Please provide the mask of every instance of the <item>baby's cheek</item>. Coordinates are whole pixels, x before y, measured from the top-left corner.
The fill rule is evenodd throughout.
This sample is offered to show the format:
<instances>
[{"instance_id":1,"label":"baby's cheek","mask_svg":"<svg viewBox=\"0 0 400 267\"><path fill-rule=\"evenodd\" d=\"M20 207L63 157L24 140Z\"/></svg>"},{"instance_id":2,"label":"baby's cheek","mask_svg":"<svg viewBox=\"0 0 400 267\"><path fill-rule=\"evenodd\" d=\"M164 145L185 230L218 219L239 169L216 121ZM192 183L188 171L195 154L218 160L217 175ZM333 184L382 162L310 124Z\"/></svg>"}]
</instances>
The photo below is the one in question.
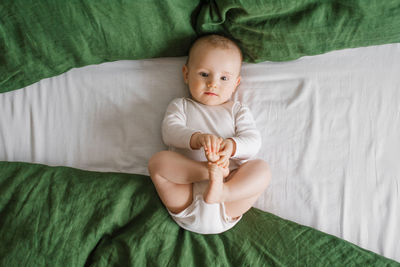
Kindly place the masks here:
<instances>
[{"instance_id":1,"label":"baby's cheek","mask_svg":"<svg viewBox=\"0 0 400 267\"><path fill-rule=\"evenodd\" d=\"M225 98L225 101L230 99L232 95L232 93L230 92L223 92L225 93L221 95L224 100Z\"/></svg>"},{"instance_id":2,"label":"baby's cheek","mask_svg":"<svg viewBox=\"0 0 400 267\"><path fill-rule=\"evenodd\" d=\"M199 88L203 85L203 81L200 79L194 79L192 83L194 87Z\"/></svg>"}]
</instances>

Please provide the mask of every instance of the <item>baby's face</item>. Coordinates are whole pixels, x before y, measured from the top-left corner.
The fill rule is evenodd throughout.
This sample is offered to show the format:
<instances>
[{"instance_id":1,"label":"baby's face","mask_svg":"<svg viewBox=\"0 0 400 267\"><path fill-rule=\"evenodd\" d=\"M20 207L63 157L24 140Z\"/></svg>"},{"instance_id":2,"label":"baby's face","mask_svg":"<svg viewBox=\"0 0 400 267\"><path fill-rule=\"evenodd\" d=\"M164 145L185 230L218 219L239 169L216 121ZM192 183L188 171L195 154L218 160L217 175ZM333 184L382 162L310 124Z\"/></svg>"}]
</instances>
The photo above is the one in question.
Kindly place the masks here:
<instances>
[{"instance_id":1,"label":"baby's face","mask_svg":"<svg viewBox=\"0 0 400 267\"><path fill-rule=\"evenodd\" d=\"M227 102L235 91L240 82L240 73L241 61L239 52L235 48L230 49L218 48L206 43L202 43L195 47L192 51L188 65L183 67L183 74L185 83L188 84L193 99L205 105L219 105Z\"/></svg>"}]
</instances>

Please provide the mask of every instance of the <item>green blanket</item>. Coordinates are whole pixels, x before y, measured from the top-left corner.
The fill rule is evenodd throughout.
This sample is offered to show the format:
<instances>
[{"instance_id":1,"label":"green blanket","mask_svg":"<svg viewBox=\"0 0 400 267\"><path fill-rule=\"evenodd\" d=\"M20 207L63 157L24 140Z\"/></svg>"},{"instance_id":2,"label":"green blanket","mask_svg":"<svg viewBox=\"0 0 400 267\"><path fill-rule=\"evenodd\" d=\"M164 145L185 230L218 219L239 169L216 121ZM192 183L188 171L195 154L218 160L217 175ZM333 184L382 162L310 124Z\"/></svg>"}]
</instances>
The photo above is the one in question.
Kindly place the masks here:
<instances>
[{"instance_id":1,"label":"green blanket","mask_svg":"<svg viewBox=\"0 0 400 267\"><path fill-rule=\"evenodd\" d=\"M144 1L100 0L96 1L86 0L37 0L32 2L23 0L2 0L0 4L0 93L21 88L45 78L55 76L75 67L125 59L137 59L172 56L184 56L193 40L200 35L214 32L226 35L237 41L243 51L245 61L250 62L291 60L306 55L314 55L337 49L400 42L400 1L396 0L374 1L370 0L283 0L255 1L224 0L216 1L148 0Z\"/></svg>"},{"instance_id":2,"label":"green blanket","mask_svg":"<svg viewBox=\"0 0 400 267\"><path fill-rule=\"evenodd\" d=\"M199 235L182 230L172 221L159 199L149 178L141 175L91 172L62 167L50 167L34 164L0 162L0 266L37 266L130 265L139 266L152 265L189 266L195 264L211 266L218 265L247 266L274 265L286 266L353 265L399 266L394 262L342 240L315 230L252 208L232 230L219 235ZM359 0L344 1L312 0L229 1L157 0L138 1L42 0L33 1L17 0L2 0L0 4L0 93L16 90L48 77L52 77L73 68L110 61L186 55L190 45L196 37L209 33L218 33L233 38L240 46L247 62L292 60L305 55L314 55L337 49L400 42L400 4L398 0L375 1Z\"/></svg>"},{"instance_id":3,"label":"green blanket","mask_svg":"<svg viewBox=\"0 0 400 267\"><path fill-rule=\"evenodd\" d=\"M160 200L149 177L132 174L93 172L64 167L51 167L37 164L0 162L0 266L189 266L357 266L399 266L400 264L335 237L305 226L294 223L254 208L247 212L236 226L223 234L215 235L201 235L184 230L173 221Z\"/></svg>"}]
</instances>

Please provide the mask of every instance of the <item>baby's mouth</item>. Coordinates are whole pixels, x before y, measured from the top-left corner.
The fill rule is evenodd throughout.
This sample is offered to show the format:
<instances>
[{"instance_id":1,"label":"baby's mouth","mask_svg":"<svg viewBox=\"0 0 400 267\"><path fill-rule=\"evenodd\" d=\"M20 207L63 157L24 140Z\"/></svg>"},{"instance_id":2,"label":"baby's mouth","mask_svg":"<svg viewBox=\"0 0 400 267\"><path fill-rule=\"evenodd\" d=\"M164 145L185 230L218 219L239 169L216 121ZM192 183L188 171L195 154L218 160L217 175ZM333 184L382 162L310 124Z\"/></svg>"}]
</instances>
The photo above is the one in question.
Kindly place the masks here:
<instances>
[{"instance_id":1,"label":"baby's mouth","mask_svg":"<svg viewBox=\"0 0 400 267\"><path fill-rule=\"evenodd\" d=\"M215 96L217 96L217 94L210 92L205 92L205 94Z\"/></svg>"}]
</instances>

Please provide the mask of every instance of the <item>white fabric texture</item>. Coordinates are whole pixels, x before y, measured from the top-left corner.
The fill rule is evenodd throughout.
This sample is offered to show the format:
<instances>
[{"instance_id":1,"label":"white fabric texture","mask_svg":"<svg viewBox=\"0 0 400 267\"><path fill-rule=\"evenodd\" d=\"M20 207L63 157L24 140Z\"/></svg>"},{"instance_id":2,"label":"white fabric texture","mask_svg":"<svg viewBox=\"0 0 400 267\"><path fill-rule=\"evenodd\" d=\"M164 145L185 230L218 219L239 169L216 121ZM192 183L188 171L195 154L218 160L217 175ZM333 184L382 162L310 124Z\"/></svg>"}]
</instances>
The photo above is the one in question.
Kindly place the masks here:
<instances>
[{"instance_id":1,"label":"white fabric texture","mask_svg":"<svg viewBox=\"0 0 400 267\"><path fill-rule=\"evenodd\" d=\"M193 202L185 209L177 214L167 210L176 223L185 229L194 232L201 234L218 234L227 231L237 224L242 219L243 215L236 219L229 217L226 213L225 203L217 203L209 204L204 201L203 195L208 185L208 181L193 183Z\"/></svg>"},{"instance_id":2,"label":"white fabric texture","mask_svg":"<svg viewBox=\"0 0 400 267\"><path fill-rule=\"evenodd\" d=\"M270 186L254 205L260 209L339 237L382 255L400 261L400 137L400 44L384 45L342 50L282 63L267 62L242 65L242 83L233 98L249 107L262 137L262 146L257 156L268 162L272 173ZM161 123L168 104L173 98L189 96L180 71L186 58L163 58L147 60L113 62L73 69L59 76L43 80L25 88L0 95L0 160L34 162L52 165L61 165L96 171L114 171L147 174L147 161L156 152L167 148L161 139Z\"/></svg>"},{"instance_id":3,"label":"white fabric texture","mask_svg":"<svg viewBox=\"0 0 400 267\"><path fill-rule=\"evenodd\" d=\"M170 151L175 151L191 159L198 161L207 161L205 154L203 149L192 150L190 144L191 136L196 132L208 134L213 134L224 139L231 138L236 142L236 152L230 160L229 170L233 170L256 155L260 148L261 144L261 139L260 134L256 127L253 117L249 108L241 104L237 101L229 101L221 105L215 106L208 106L197 102L189 98L175 98L168 106L162 124L162 136L164 143L168 146Z\"/></svg>"}]
</instances>

